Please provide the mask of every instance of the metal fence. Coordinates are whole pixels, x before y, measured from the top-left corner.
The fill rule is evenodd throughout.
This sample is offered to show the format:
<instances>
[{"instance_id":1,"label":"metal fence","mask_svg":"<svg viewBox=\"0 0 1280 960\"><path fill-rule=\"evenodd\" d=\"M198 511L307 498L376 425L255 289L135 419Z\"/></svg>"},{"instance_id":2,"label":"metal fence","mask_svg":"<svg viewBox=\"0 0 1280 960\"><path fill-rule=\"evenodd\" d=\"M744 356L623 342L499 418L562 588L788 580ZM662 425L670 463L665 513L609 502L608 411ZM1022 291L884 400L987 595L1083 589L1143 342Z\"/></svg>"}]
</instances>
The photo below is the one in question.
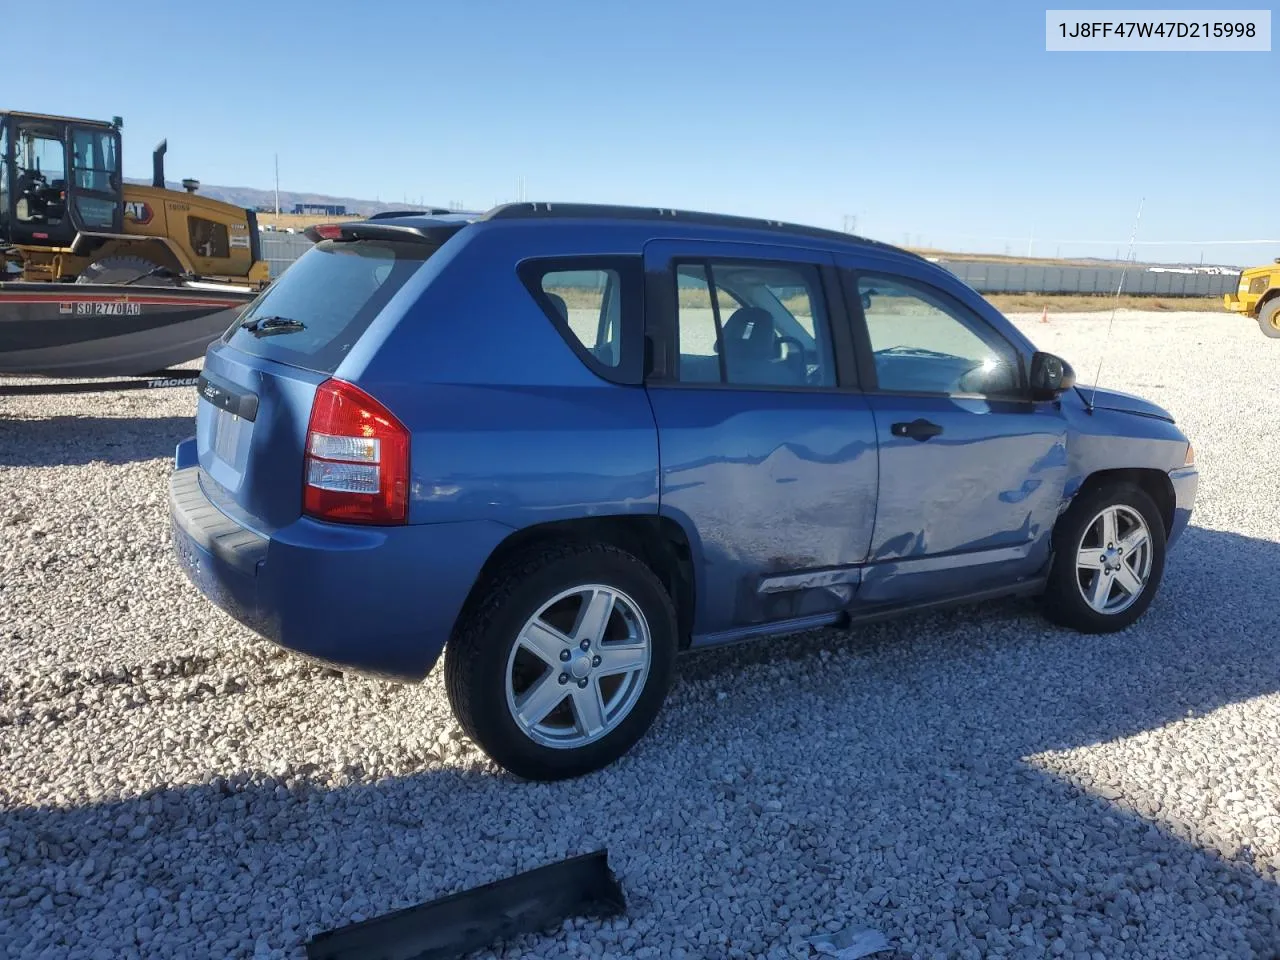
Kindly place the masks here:
<instances>
[{"instance_id":1,"label":"metal fence","mask_svg":"<svg viewBox=\"0 0 1280 960\"><path fill-rule=\"evenodd\" d=\"M981 293L1081 294L1115 294L1124 267L1099 267L1020 264L992 261L943 261L938 262ZM1199 273L1155 272L1132 266L1124 277L1124 292L1133 295L1217 297L1236 290L1239 274L1220 275ZM270 265L272 278L278 276L312 244L304 235L264 232L261 236L264 257Z\"/></svg>"},{"instance_id":2,"label":"metal fence","mask_svg":"<svg viewBox=\"0 0 1280 960\"><path fill-rule=\"evenodd\" d=\"M303 235L278 232L260 232L263 259L269 263L271 278L278 277L290 264L312 246L311 241Z\"/></svg>"},{"instance_id":3,"label":"metal fence","mask_svg":"<svg viewBox=\"0 0 1280 960\"><path fill-rule=\"evenodd\" d=\"M1100 267L1038 265L986 261L939 261L939 265L945 267L981 293L1106 294L1115 294L1124 273L1124 293L1132 295L1218 297L1236 290L1239 275L1151 271L1141 267Z\"/></svg>"}]
</instances>

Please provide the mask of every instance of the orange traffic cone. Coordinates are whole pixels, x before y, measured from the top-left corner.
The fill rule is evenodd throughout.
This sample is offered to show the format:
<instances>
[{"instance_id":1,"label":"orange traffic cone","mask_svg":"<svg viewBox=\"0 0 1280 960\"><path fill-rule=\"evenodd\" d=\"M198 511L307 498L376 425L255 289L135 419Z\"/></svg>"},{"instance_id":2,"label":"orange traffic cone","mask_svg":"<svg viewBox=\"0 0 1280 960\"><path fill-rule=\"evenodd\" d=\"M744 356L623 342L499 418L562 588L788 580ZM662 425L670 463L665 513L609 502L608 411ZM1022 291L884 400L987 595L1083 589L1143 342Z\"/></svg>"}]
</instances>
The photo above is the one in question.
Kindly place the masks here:
<instances>
[{"instance_id":1,"label":"orange traffic cone","mask_svg":"<svg viewBox=\"0 0 1280 960\"><path fill-rule=\"evenodd\" d=\"M1044 307L1042 312L1041 323L1048 323L1047 310L1047 303Z\"/></svg>"}]
</instances>

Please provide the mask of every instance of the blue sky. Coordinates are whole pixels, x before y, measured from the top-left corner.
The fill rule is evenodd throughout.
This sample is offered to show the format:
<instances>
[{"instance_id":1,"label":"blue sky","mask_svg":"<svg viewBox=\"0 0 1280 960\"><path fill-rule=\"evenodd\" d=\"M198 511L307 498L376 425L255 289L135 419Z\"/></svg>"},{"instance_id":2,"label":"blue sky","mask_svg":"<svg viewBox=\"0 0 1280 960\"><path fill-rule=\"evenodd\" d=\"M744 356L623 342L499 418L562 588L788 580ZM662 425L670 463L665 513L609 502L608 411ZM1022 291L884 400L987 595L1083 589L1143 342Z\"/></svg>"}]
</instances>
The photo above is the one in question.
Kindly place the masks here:
<instances>
[{"instance_id":1,"label":"blue sky","mask_svg":"<svg viewBox=\"0 0 1280 960\"><path fill-rule=\"evenodd\" d=\"M838 228L856 214L858 232L895 242L1024 254L1033 235L1035 254L1113 255L1115 244L1082 248L1060 240L1128 240L1140 198L1145 198L1139 241L1280 238L1275 198L1280 136L1273 117L1280 84L1280 53L1046 53L1043 5L1027 3L651 0L644 2L291 2L121 2L104 25L99 1L60 4L58 68L19 45L5 52L9 76L23 77L25 57L40 82L10 84L11 107L124 120L126 175L149 176L151 148L168 137L168 174L215 184L270 187L278 151L282 188L358 197L462 202L477 209L515 197L520 177L528 199L637 203L776 217ZM1142 256L1262 263L1280 254L1276 244L1265 247L1139 247Z\"/></svg>"}]
</instances>

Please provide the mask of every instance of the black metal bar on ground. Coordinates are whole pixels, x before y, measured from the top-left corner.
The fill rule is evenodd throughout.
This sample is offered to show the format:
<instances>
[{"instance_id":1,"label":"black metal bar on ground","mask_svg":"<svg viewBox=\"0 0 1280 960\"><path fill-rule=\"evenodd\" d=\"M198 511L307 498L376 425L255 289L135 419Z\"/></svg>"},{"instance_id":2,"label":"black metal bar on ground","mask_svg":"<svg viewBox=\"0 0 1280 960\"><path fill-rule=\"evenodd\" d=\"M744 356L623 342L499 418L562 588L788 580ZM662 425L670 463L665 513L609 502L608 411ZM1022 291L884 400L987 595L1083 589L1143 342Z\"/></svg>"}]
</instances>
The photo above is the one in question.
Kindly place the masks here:
<instances>
[{"instance_id":1,"label":"black metal bar on ground","mask_svg":"<svg viewBox=\"0 0 1280 960\"><path fill-rule=\"evenodd\" d=\"M122 391L127 390L158 389L177 387L195 387L201 371L197 369L171 369L124 379L86 382L61 382L57 381L35 384L7 384L0 380L0 396L22 396Z\"/></svg>"},{"instance_id":2,"label":"black metal bar on ground","mask_svg":"<svg viewBox=\"0 0 1280 960\"><path fill-rule=\"evenodd\" d=\"M306 943L308 960L439 960L457 958L496 941L548 929L570 916L610 916L625 912L625 895L608 865L605 849L545 866L466 891L316 935Z\"/></svg>"}]
</instances>

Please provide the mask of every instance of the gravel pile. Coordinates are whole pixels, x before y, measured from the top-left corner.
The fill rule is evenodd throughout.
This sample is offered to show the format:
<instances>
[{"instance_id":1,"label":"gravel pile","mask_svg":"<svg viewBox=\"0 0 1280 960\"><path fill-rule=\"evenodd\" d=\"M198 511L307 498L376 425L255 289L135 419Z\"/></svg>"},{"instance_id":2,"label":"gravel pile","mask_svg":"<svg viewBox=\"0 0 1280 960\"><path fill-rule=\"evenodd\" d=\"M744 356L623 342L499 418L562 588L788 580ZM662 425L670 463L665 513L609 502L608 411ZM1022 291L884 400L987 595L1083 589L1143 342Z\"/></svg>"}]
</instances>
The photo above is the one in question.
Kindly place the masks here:
<instances>
[{"instance_id":1,"label":"gravel pile","mask_svg":"<svg viewBox=\"0 0 1280 960\"><path fill-rule=\"evenodd\" d=\"M1195 440L1204 476L1195 524L1172 557L1162 595L1140 625L1121 635L1088 639L1049 626L1023 601L686 657L669 703L652 734L620 765L572 783L529 786L497 774L450 720L439 676L411 688L338 675L277 652L210 608L169 561L165 486L173 444L191 430L192 392L0 400L0 955L14 957L302 957L308 935L605 845L630 900L626 919L570 922L552 935L522 939L484 957L809 957L807 936L852 926L878 929L900 957L1280 957L1280 624L1280 392L1280 343L1263 340L1253 324L1213 314L1120 315L1105 352L1104 382L1169 406ZM1042 347L1065 355L1088 381L1104 349L1105 315L1019 318Z\"/></svg>"}]
</instances>

